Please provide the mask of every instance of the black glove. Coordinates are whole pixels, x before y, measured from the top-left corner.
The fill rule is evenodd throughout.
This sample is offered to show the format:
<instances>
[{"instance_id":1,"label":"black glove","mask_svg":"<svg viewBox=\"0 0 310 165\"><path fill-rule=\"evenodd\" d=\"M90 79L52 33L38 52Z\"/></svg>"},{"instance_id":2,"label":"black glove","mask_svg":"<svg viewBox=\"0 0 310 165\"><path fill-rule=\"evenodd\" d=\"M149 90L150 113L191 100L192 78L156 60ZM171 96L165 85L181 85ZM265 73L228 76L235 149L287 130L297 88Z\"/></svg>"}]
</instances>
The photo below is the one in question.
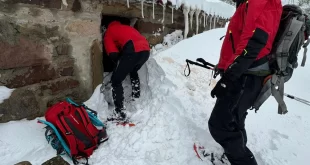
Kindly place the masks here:
<instances>
[{"instance_id":1,"label":"black glove","mask_svg":"<svg viewBox=\"0 0 310 165\"><path fill-rule=\"evenodd\" d=\"M215 79L219 74L222 78L223 73L224 73L223 69L219 69L218 66L218 65L217 63L214 67L214 73L213 78Z\"/></svg>"},{"instance_id":2,"label":"black glove","mask_svg":"<svg viewBox=\"0 0 310 165\"><path fill-rule=\"evenodd\" d=\"M114 62L116 65L117 63L117 62L119 59L119 54L117 53L110 53L109 56L113 63Z\"/></svg>"},{"instance_id":3,"label":"black glove","mask_svg":"<svg viewBox=\"0 0 310 165\"><path fill-rule=\"evenodd\" d=\"M240 89L241 84L239 85L235 85L238 83L234 82L233 82L224 76L217 82L217 84L216 85L211 92L211 95L213 99L216 96L218 99L222 98L231 92L231 93L235 91L239 91L241 88Z\"/></svg>"}]
</instances>

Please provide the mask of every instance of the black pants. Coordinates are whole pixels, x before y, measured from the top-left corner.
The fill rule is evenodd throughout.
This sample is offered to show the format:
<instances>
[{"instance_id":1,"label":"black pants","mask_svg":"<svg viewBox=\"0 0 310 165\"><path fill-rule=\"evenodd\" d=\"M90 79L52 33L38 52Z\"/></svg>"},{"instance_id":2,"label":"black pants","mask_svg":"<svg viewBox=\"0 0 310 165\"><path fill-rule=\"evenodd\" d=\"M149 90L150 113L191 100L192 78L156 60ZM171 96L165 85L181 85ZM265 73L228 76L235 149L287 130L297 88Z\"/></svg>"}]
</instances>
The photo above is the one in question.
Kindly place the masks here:
<instances>
[{"instance_id":1,"label":"black pants","mask_svg":"<svg viewBox=\"0 0 310 165\"><path fill-rule=\"evenodd\" d=\"M131 51L127 51L129 52L124 52L121 58L120 58L118 66L115 69L111 78L112 86L112 94L114 102L116 108L116 112L122 109L124 104L124 95L122 83L125 79L128 74L130 74L130 76L132 87L132 93L133 97L137 98L140 97L140 82L138 74L138 71L142 66L148 59L150 55L150 51L146 51L138 52L138 53Z\"/></svg>"},{"instance_id":2,"label":"black pants","mask_svg":"<svg viewBox=\"0 0 310 165\"><path fill-rule=\"evenodd\" d=\"M262 88L262 84L264 80L264 77L262 77L251 75L244 75L238 80L243 85L243 89L235 93L230 93L222 99L217 99L215 106L212 112L208 123L210 132L215 141L219 143L224 149L226 155L232 165L258 165L251 151L246 147L247 141L247 137L245 127L245 121L247 113L247 110L251 107L259 93Z\"/></svg>"}]
</instances>

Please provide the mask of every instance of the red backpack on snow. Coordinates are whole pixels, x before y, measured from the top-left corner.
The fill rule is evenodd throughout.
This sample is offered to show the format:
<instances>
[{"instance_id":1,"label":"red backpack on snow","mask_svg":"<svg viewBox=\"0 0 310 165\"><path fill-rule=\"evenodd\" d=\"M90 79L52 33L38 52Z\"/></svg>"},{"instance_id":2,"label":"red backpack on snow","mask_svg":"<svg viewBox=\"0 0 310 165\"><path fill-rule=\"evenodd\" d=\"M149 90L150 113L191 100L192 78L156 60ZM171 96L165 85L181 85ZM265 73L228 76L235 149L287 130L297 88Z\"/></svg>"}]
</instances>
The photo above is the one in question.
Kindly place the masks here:
<instances>
[{"instance_id":1,"label":"red backpack on snow","mask_svg":"<svg viewBox=\"0 0 310 165\"><path fill-rule=\"evenodd\" d=\"M78 163L77 159L84 158L86 159L88 165L88 157L98 148L99 144L109 139L108 138L105 128L99 129L94 125L96 125L95 118L98 126L98 120L100 124L101 122L97 118L97 113L94 111L89 109L84 105L78 105L73 102L62 101L57 103L51 107L46 111L45 116L46 121L39 120L39 122L47 125L47 129L45 135L47 139L52 144L53 148L57 150L57 154L65 153L70 156L75 165Z\"/></svg>"}]
</instances>

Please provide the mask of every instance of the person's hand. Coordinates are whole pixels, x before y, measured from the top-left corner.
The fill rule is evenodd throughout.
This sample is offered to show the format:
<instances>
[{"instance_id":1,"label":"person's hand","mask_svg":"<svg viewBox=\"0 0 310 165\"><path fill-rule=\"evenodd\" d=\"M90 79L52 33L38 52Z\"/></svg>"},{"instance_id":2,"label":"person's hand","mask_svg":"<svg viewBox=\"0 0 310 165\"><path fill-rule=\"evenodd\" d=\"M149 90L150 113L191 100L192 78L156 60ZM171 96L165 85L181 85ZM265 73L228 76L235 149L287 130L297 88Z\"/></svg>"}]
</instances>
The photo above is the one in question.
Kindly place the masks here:
<instances>
[{"instance_id":1,"label":"person's hand","mask_svg":"<svg viewBox=\"0 0 310 165\"><path fill-rule=\"evenodd\" d=\"M216 85L211 92L211 97L214 98L215 96L219 99L222 98L230 92L234 90L236 90L236 85L235 87L234 83L224 76L217 82L217 84Z\"/></svg>"},{"instance_id":2,"label":"person's hand","mask_svg":"<svg viewBox=\"0 0 310 165\"><path fill-rule=\"evenodd\" d=\"M215 79L218 75L222 76L223 72L223 70L218 68L218 64L217 63L214 67L214 73L213 78Z\"/></svg>"},{"instance_id":3,"label":"person's hand","mask_svg":"<svg viewBox=\"0 0 310 165\"><path fill-rule=\"evenodd\" d=\"M111 53L109 56L113 63L114 62L116 65L117 63L117 62L119 58L119 57L118 53Z\"/></svg>"}]
</instances>

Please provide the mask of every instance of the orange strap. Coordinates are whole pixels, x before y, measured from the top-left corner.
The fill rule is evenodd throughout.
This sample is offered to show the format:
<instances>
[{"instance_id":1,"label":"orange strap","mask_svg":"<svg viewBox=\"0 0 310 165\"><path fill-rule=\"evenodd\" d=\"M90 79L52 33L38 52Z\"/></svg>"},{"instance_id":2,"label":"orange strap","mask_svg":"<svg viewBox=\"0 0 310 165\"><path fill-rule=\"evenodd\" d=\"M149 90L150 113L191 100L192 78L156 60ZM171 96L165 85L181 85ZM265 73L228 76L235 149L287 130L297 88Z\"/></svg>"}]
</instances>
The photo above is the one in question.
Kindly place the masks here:
<instances>
[{"instance_id":1,"label":"orange strap","mask_svg":"<svg viewBox=\"0 0 310 165\"><path fill-rule=\"evenodd\" d=\"M263 85L265 85L270 78L271 80L272 75L270 75L266 77L263 82Z\"/></svg>"}]
</instances>

